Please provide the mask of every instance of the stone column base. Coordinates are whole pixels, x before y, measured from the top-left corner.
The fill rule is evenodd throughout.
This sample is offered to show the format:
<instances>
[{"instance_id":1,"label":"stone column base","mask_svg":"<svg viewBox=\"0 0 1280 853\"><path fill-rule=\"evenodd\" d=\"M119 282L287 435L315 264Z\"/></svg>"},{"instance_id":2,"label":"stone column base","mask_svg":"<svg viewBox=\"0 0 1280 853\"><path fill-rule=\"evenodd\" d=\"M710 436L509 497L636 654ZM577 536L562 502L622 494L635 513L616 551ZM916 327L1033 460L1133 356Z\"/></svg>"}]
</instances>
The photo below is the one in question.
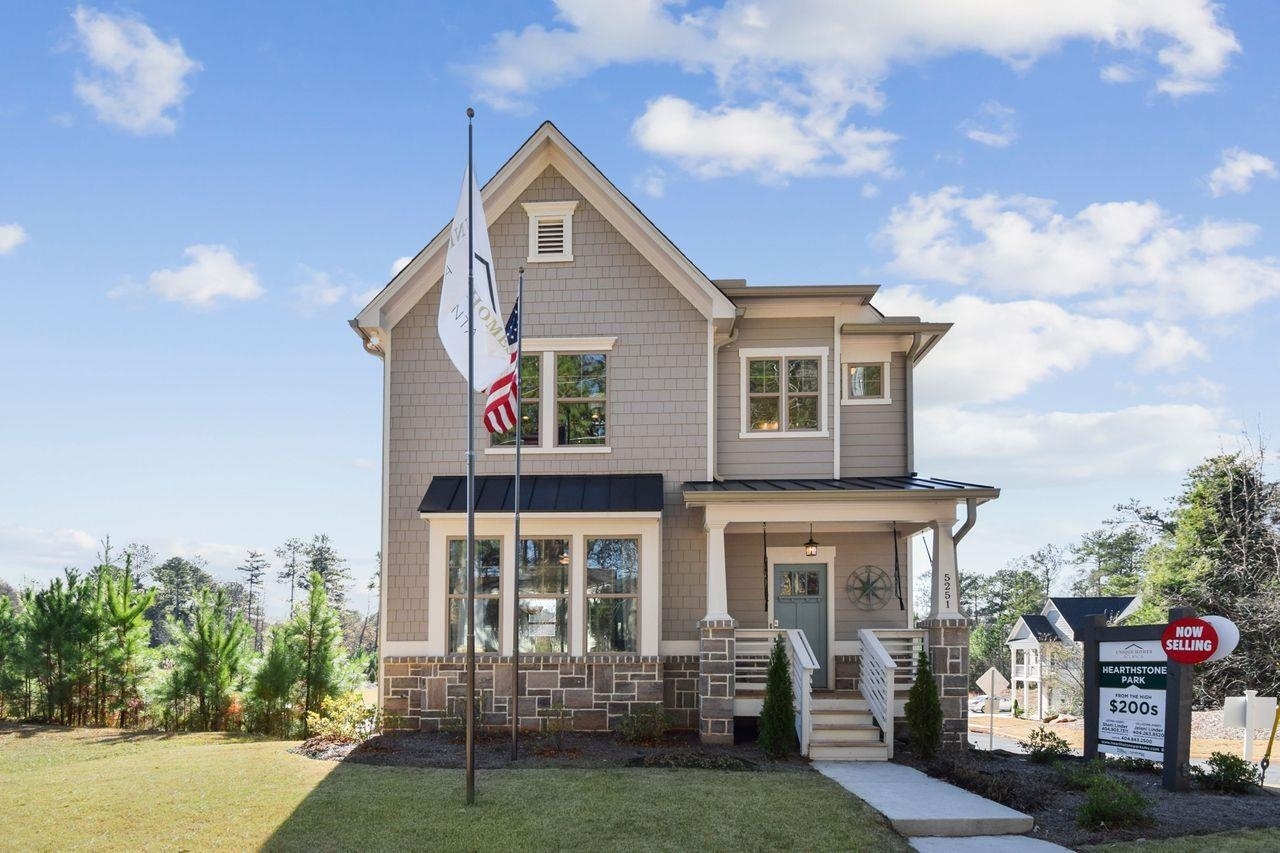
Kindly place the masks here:
<instances>
[{"instance_id":1,"label":"stone column base","mask_svg":"<svg viewBox=\"0 0 1280 853\"><path fill-rule=\"evenodd\" d=\"M967 725L969 682L969 652L970 620L960 617L922 620L917 627L927 630L926 644L931 664L938 686L943 717L942 746L947 747L964 746L967 742Z\"/></svg>"},{"instance_id":2,"label":"stone column base","mask_svg":"<svg viewBox=\"0 0 1280 853\"><path fill-rule=\"evenodd\" d=\"M699 707L699 735L701 743L714 744L732 744L734 737L733 711L735 690L735 619L707 620L700 621L700 648L698 685Z\"/></svg>"}]
</instances>

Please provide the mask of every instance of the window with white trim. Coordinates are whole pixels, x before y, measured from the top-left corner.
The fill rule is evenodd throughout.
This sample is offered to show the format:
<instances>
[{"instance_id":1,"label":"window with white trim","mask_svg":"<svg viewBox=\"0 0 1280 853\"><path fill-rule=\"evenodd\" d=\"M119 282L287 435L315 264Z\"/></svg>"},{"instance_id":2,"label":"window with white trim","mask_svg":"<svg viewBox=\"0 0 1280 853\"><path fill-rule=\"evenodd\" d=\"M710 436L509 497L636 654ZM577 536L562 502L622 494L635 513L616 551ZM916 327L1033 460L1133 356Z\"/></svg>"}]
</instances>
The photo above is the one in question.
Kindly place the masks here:
<instances>
[{"instance_id":1,"label":"window with white trim","mask_svg":"<svg viewBox=\"0 0 1280 853\"><path fill-rule=\"evenodd\" d=\"M638 538L599 537L586 539L586 614L587 624L586 649L588 653L637 651L640 558Z\"/></svg>"},{"instance_id":2,"label":"window with white trim","mask_svg":"<svg viewBox=\"0 0 1280 853\"><path fill-rule=\"evenodd\" d=\"M608 362L616 337L566 339L557 338L527 339L524 343L521 372L521 392L522 446L527 453L608 453ZM491 436L488 453L514 453L514 431Z\"/></svg>"},{"instance_id":3,"label":"window with white trim","mask_svg":"<svg viewBox=\"0 0 1280 853\"><path fill-rule=\"evenodd\" d=\"M519 650L523 653L565 653L569 651L569 633L570 543L567 538L532 538L520 540L517 579L518 634Z\"/></svg>"},{"instance_id":4,"label":"window with white trim","mask_svg":"<svg viewBox=\"0 0 1280 853\"><path fill-rule=\"evenodd\" d=\"M475 558L476 574L475 597L476 651L481 652L497 652L499 640L501 540L497 538L475 539ZM467 626L464 618L466 610L466 539L450 538L447 543L448 567L448 595L449 649L454 652L465 652Z\"/></svg>"},{"instance_id":5,"label":"window with white trim","mask_svg":"<svg viewBox=\"0 0 1280 853\"><path fill-rule=\"evenodd\" d=\"M847 404L856 403L886 403L891 402L889 381L890 377L890 362L865 362L863 363L848 363L844 364L843 393L842 402Z\"/></svg>"},{"instance_id":6,"label":"window with white trim","mask_svg":"<svg viewBox=\"0 0 1280 853\"><path fill-rule=\"evenodd\" d=\"M782 351L742 348L740 352L742 405L741 437L780 436L825 436L827 432L826 398L827 378L827 348L798 348Z\"/></svg>"},{"instance_id":7,"label":"window with white trim","mask_svg":"<svg viewBox=\"0 0 1280 853\"><path fill-rule=\"evenodd\" d=\"M573 238L572 220L577 201L533 202L522 205L529 218L529 239L527 263L549 262L567 262L573 260L572 242Z\"/></svg>"}]
</instances>

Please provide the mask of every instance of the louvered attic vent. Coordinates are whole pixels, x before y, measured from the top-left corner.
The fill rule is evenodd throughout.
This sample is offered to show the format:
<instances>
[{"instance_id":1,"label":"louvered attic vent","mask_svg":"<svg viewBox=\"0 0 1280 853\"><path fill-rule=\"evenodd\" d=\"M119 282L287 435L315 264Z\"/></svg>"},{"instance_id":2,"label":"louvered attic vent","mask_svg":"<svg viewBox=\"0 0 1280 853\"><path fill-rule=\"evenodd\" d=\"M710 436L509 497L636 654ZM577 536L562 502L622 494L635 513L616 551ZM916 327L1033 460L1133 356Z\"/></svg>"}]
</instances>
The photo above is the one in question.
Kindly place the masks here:
<instances>
[{"instance_id":1,"label":"louvered attic vent","mask_svg":"<svg viewBox=\"0 0 1280 853\"><path fill-rule=\"evenodd\" d=\"M528 263L573 261L572 240L572 216L577 204L576 200L564 202L543 202L522 204L529 218L529 238Z\"/></svg>"}]
</instances>

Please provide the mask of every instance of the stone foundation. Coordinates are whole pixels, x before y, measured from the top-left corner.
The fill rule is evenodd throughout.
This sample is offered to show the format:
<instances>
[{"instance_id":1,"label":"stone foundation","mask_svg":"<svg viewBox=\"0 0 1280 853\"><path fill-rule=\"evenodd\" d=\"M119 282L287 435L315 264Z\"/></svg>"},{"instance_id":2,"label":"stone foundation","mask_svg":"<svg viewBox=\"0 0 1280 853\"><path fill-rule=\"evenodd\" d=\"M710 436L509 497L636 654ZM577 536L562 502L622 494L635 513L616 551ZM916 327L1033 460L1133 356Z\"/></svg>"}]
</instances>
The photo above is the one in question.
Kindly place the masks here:
<instances>
[{"instance_id":1,"label":"stone foundation","mask_svg":"<svg viewBox=\"0 0 1280 853\"><path fill-rule=\"evenodd\" d=\"M664 705L675 729L697 727L699 658L691 656L665 658L634 655L590 655L576 658L565 655L521 655L520 660L520 726L527 731L546 731L561 720L568 729L583 731L614 731L618 720L641 706ZM466 691L465 657L460 655L420 657L388 657L384 659L383 712L396 719L396 729L435 731L452 726L461 727L465 719ZM476 657L476 688L480 725L498 731L510 725L511 657L480 653Z\"/></svg>"},{"instance_id":2,"label":"stone foundation","mask_svg":"<svg viewBox=\"0 0 1280 853\"><path fill-rule=\"evenodd\" d=\"M836 655L835 660L835 672L834 689L838 691L857 691L860 674L860 656L854 655Z\"/></svg>"},{"instance_id":3,"label":"stone foundation","mask_svg":"<svg viewBox=\"0 0 1280 853\"><path fill-rule=\"evenodd\" d=\"M932 619L921 621L917 626L927 631L926 642L932 668L938 685L943 715L942 742L944 746L961 746L967 743L967 725L969 682L969 648L970 620L962 618Z\"/></svg>"},{"instance_id":4,"label":"stone foundation","mask_svg":"<svg viewBox=\"0 0 1280 853\"><path fill-rule=\"evenodd\" d=\"M699 624L701 629L698 686L700 708L699 729L700 740L704 743L732 743L734 734L735 660L736 653L735 620L704 620Z\"/></svg>"}]
</instances>

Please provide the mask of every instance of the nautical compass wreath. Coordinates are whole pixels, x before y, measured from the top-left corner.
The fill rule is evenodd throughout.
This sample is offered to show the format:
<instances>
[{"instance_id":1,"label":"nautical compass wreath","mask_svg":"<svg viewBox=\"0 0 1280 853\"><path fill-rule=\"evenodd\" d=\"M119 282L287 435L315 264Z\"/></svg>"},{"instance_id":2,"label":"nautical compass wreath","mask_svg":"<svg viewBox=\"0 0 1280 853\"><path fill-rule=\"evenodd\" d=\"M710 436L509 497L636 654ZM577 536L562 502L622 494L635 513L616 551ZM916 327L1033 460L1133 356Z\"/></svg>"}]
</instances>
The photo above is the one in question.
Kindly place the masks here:
<instances>
[{"instance_id":1,"label":"nautical compass wreath","mask_svg":"<svg viewBox=\"0 0 1280 853\"><path fill-rule=\"evenodd\" d=\"M892 594L892 589L887 573L882 569L873 565L864 565L851 572L846 583L846 592L851 602L860 610L875 610L881 608L887 604Z\"/></svg>"}]
</instances>

